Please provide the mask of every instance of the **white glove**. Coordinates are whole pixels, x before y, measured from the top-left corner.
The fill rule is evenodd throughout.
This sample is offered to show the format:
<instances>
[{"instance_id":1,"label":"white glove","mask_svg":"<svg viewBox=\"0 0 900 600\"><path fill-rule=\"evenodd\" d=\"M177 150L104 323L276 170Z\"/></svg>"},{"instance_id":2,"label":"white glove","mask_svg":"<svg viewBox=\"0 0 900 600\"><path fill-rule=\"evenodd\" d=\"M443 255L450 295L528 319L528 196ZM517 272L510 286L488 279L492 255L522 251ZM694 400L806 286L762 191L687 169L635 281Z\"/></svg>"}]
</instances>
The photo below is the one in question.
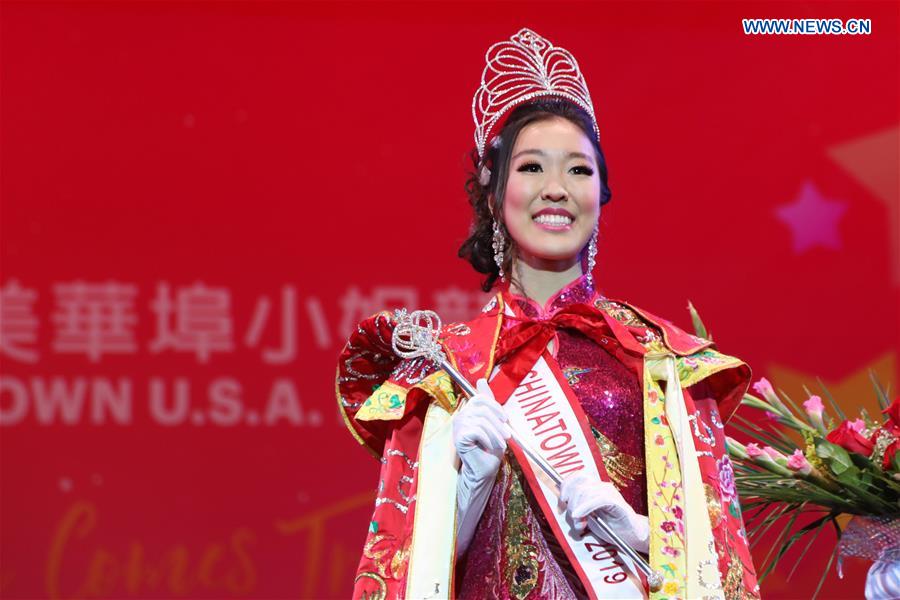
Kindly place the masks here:
<instances>
[{"instance_id":1,"label":"white glove","mask_svg":"<svg viewBox=\"0 0 900 600\"><path fill-rule=\"evenodd\" d=\"M647 554L649 550L649 522L648 518L635 512L612 483L589 477L587 473L581 471L563 480L560 490L560 500L566 507L567 517L573 524L576 533L582 534L587 525L586 517L592 513L604 520L626 543L639 552ZM612 541L604 538L606 542Z\"/></svg>"},{"instance_id":2,"label":"white glove","mask_svg":"<svg viewBox=\"0 0 900 600\"><path fill-rule=\"evenodd\" d=\"M453 419L453 441L462 465L457 488L457 556L462 555L468 547L487 501L502 460L511 432L506 414L496 400L486 380L482 378L476 382L477 393L469 399L467 403Z\"/></svg>"}]
</instances>

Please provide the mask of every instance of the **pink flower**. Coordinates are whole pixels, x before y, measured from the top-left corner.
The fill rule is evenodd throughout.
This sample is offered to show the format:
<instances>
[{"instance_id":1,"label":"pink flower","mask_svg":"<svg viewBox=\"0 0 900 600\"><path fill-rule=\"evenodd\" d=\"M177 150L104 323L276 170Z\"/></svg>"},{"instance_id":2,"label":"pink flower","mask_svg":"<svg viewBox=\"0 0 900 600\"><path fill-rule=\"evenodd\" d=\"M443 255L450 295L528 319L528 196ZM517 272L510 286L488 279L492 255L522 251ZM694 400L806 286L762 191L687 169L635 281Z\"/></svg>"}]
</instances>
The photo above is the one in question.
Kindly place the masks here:
<instances>
[{"instance_id":1,"label":"pink flower","mask_svg":"<svg viewBox=\"0 0 900 600\"><path fill-rule=\"evenodd\" d=\"M819 396L814 395L802 404L811 422L820 435L825 435L827 432L823 419L824 407L822 400Z\"/></svg>"},{"instance_id":2,"label":"pink flower","mask_svg":"<svg viewBox=\"0 0 900 600\"><path fill-rule=\"evenodd\" d=\"M736 483L732 463L726 454L716 463L719 477L719 486L720 492L723 502L728 503L736 496Z\"/></svg>"},{"instance_id":3,"label":"pink flower","mask_svg":"<svg viewBox=\"0 0 900 600\"><path fill-rule=\"evenodd\" d=\"M682 519L683 515L683 509L679 506L674 506L672 510L674 516L678 519Z\"/></svg>"},{"instance_id":4,"label":"pink flower","mask_svg":"<svg viewBox=\"0 0 900 600\"><path fill-rule=\"evenodd\" d=\"M675 523L672 521L664 521L660 526L662 530L668 533L670 533L675 530Z\"/></svg>"},{"instance_id":5,"label":"pink flower","mask_svg":"<svg viewBox=\"0 0 900 600\"><path fill-rule=\"evenodd\" d=\"M863 434L866 428L865 422L859 418L849 422L849 427L858 433Z\"/></svg>"},{"instance_id":6,"label":"pink flower","mask_svg":"<svg viewBox=\"0 0 900 600\"><path fill-rule=\"evenodd\" d=\"M774 394L773 388L769 381L765 378L761 378L760 380L753 384L753 389L762 396L767 397L772 394Z\"/></svg>"},{"instance_id":7,"label":"pink flower","mask_svg":"<svg viewBox=\"0 0 900 600\"><path fill-rule=\"evenodd\" d=\"M755 392L763 396L764 400L776 410L774 412L781 413L783 416L789 414L790 412L780 399L772 386L768 380L764 378L762 378L752 386Z\"/></svg>"},{"instance_id":8,"label":"pink flower","mask_svg":"<svg viewBox=\"0 0 900 600\"><path fill-rule=\"evenodd\" d=\"M810 416L817 415L821 417L824 410L824 406L821 398L816 395L812 395L807 401L803 402L804 409Z\"/></svg>"},{"instance_id":9,"label":"pink flower","mask_svg":"<svg viewBox=\"0 0 900 600\"><path fill-rule=\"evenodd\" d=\"M803 475L807 475L812 471L812 467L800 449L796 449L792 455L788 459L787 464L789 468L802 474Z\"/></svg>"},{"instance_id":10,"label":"pink flower","mask_svg":"<svg viewBox=\"0 0 900 600\"><path fill-rule=\"evenodd\" d=\"M663 554L665 554L669 555L673 557L677 557L681 554L680 550L670 546L665 546L662 551Z\"/></svg>"},{"instance_id":11,"label":"pink flower","mask_svg":"<svg viewBox=\"0 0 900 600\"><path fill-rule=\"evenodd\" d=\"M760 448L758 444L754 442L746 444L746 449L748 456L752 458L756 458L765 455L764 451Z\"/></svg>"}]
</instances>

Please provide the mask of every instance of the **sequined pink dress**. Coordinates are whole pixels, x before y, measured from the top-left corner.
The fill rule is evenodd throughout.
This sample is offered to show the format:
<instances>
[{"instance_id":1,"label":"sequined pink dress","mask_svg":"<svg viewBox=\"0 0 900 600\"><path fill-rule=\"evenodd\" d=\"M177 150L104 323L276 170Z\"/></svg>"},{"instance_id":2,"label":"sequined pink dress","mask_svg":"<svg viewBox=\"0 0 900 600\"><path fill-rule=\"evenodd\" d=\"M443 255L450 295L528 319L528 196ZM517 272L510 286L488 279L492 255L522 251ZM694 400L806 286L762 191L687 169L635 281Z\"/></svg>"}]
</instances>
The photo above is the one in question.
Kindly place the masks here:
<instances>
[{"instance_id":1,"label":"sequined pink dress","mask_svg":"<svg viewBox=\"0 0 900 600\"><path fill-rule=\"evenodd\" d=\"M558 546L514 459L507 453L469 549L457 568L457 590L459 598L497 598L501 599L570 598L586 597L583 587L569 566L568 560ZM575 330L559 329L553 344L553 354L586 413L613 482L636 512L647 515L643 457L644 440L642 394L636 374L593 341ZM594 293L584 278L580 278L549 299L545 307L521 296L506 294L507 303L524 316L532 319L552 317L556 312L571 304L588 302Z\"/></svg>"}]
</instances>

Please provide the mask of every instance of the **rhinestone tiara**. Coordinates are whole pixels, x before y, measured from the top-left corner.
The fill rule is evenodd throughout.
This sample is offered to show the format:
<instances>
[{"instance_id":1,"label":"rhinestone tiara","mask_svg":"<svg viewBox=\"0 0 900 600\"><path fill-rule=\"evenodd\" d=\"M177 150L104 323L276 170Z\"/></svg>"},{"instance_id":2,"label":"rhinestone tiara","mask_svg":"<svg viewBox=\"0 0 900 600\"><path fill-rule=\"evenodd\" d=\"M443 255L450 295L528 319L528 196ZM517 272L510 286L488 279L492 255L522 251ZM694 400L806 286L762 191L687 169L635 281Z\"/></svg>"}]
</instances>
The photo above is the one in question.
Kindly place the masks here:
<instances>
[{"instance_id":1,"label":"rhinestone tiara","mask_svg":"<svg viewBox=\"0 0 900 600\"><path fill-rule=\"evenodd\" d=\"M483 71L480 85L473 98L472 113L475 124L475 140L480 159L484 159L486 146L491 139L492 132L511 108L535 98L545 96L561 97L577 104L590 115L594 130L599 140L599 132L591 98L584 78L573 55L563 48L553 46L549 41L528 28L523 28L509 39L496 43L489 47L485 55L486 65Z\"/></svg>"}]
</instances>

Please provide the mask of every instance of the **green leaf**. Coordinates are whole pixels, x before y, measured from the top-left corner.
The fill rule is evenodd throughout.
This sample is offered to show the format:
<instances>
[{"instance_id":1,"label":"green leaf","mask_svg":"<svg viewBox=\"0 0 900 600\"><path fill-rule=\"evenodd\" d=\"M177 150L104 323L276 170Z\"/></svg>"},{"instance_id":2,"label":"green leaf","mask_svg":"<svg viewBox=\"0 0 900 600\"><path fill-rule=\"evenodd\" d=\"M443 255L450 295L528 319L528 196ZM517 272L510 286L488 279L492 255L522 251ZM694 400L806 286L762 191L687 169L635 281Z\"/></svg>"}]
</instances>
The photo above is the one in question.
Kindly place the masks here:
<instances>
[{"instance_id":1,"label":"green leaf","mask_svg":"<svg viewBox=\"0 0 900 600\"><path fill-rule=\"evenodd\" d=\"M690 301L688 301L688 308L696 336L712 341L712 337L705 326L696 309Z\"/></svg>"},{"instance_id":2,"label":"green leaf","mask_svg":"<svg viewBox=\"0 0 900 600\"><path fill-rule=\"evenodd\" d=\"M840 408L829 391L820 378L817 377L817 381L822 389L824 394L829 401L838 417L841 422L847 419L846 415ZM805 386L804 385L804 389L809 393Z\"/></svg>"},{"instance_id":3,"label":"green leaf","mask_svg":"<svg viewBox=\"0 0 900 600\"><path fill-rule=\"evenodd\" d=\"M888 408L890 404L887 393L881 386L874 371L870 369L869 372L869 376L877 395L879 404L882 411Z\"/></svg>"},{"instance_id":4,"label":"green leaf","mask_svg":"<svg viewBox=\"0 0 900 600\"><path fill-rule=\"evenodd\" d=\"M743 502L742 508L744 516L744 522L745 530L752 528L754 522L763 515L763 514L769 506L768 502L758 500ZM757 508L760 507L751 515L750 513Z\"/></svg>"},{"instance_id":5,"label":"green leaf","mask_svg":"<svg viewBox=\"0 0 900 600\"><path fill-rule=\"evenodd\" d=\"M791 515L782 531L778 536L763 560L762 564L765 565L768 561L774 550L780 545L782 545L781 551L768 565L760 578L760 582L774 568L781 554L786 551L790 544L785 547L783 540L789 533L800 514L803 512L804 503L799 506L796 510L793 510Z\"/></svg>"},{"instance_id":6,"label":"green leaf","mask_svg":"<svg viewBox=\"0 0 900 600\"><path fill-rule=\"evenodd\" d=\"M779 389L778 391L783 399L787 401L787 402L796 414L802 416L806 420L806 415L805 411L801 410L797 404L790 398L788 394L783 391L784 390Z\"/></svg>"},{"instance_id":7,"label":"green leaf","mask_svg":"<svg viewBox=\"0 0 900 600\"><path fill-rule=\"evenodd\" d=\"M783 430L779 428L776 429L772 430L772 433L777 434L780 439L784 441L788 446L789 451L788 454L791 454L793 449L797 446L795 440L787 436ZM802 435L805 433L812 433L812 429L798 429L794 428Z\"/></svg>"},{"instance_id":8,"label":"green leaf","mask_svg":"<svg viewBox=\"0 0 900 600\"><path fill-rule=\"evenodd\" d=\"M815 442L816 455L826 461L834 474L839 475L852 468L855 468L849 454L845 449L822 438L817 438Z\"/></svg>"},{"instance_id":9,"label":"green leaf","mask_svg":"<svg viewBox=\"0 0 900 600\"><path fill-rule=\"evenodd\" d=\"M838 550L839 544L835 543L833 550L815 591L811 600L815 600L827 576L829 570ZM835 518L831 520L837 532L837 536L839 541L842 532Z\"/></svg>"},{"instance_id":10,"label":"green leaf","mask_svg":"<svg viewBox=\"0 0 900 600\"><path fill-rule=\"evenodd\" d=\"M832 513L829 514L809 524L798 532L795 536L798 540L804 535L815 529L815 533L810 538L806 546L798 558L786 579L790 580L797 568L801 563L804 557L823 529L826 524Z\"/></svg>"},{"instance_id":11,"label":"green leaf","mask_svg":"<svg viewBox=\"0 0 900 600\"><path fill-rule=\"evenodd\" d=\"M753 531L747 533L753 540L751 543L751 548L763 539L766 532L784 516L787 512L795 509L799 505L795 504L784 504L773 509L772 513L769 514L764 522L755 527Z\"/></svg>"},{"instance_id":12,"label":"green leaf","mask_svg":"<svg viewBox=\"0 0 900 600\"><path fill-rule=\"evenodd\" d=\"M736 415L732 420L729 426L745 434L757 441L770 446L783 453L789 455L793 453L793 443L788 440L779 440L769 434L769 432L763 430L757 425L744 418L740 415ZM738 425L735 421L739 421L743 425Z\"/></svg>"}]
</instances>

